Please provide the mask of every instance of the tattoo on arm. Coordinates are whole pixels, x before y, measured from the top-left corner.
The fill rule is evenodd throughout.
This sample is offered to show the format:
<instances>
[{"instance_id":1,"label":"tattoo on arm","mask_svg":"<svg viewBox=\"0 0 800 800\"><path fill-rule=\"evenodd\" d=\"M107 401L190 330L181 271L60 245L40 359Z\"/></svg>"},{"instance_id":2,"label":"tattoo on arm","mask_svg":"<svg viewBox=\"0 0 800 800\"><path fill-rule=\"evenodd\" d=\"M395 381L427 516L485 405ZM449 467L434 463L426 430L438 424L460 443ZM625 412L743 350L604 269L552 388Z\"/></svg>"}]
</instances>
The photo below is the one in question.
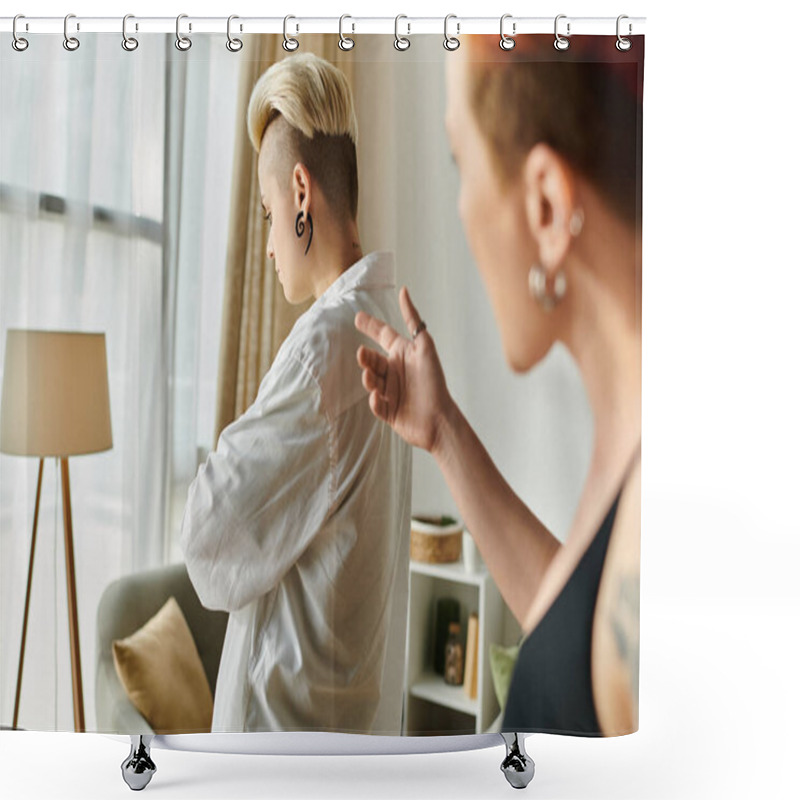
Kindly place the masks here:
<instances>
[{"instance_id":1,"label":"tattoo on arm","mask_svg":"<svg viewBox=\"0 0 800 800\"><path fill-rule=\"evenodd\" d=\"M623 576L619 583L616 601L611 614L611 625L618 655L625 664L629 674L634 707L638 709L639 673L639 649L640 643L639 628L640 582L639 574L630 573Z\"/></svg>"}]
</instances>

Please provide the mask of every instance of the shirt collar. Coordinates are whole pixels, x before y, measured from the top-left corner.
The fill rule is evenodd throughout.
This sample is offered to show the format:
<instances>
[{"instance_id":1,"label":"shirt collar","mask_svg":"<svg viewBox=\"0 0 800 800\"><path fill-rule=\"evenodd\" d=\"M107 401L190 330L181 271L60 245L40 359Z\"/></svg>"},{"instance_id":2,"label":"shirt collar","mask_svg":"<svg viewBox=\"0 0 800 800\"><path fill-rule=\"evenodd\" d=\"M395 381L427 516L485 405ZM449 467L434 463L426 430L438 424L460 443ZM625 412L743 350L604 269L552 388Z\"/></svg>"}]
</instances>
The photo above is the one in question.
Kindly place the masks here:
<instances>
[{"instance_id":1,"label":"shirt collar","mask_svg":"<svg viewBox=\"0 0 800 800\"><path fill-rule=\"evenodd\" d=\"M340 296L349 291L364 288L391 288L395 286L395 274L393 253L386 251L374 251L364 256L347 269L323 292L318 301Z\"/></svg>"}]
</instances>

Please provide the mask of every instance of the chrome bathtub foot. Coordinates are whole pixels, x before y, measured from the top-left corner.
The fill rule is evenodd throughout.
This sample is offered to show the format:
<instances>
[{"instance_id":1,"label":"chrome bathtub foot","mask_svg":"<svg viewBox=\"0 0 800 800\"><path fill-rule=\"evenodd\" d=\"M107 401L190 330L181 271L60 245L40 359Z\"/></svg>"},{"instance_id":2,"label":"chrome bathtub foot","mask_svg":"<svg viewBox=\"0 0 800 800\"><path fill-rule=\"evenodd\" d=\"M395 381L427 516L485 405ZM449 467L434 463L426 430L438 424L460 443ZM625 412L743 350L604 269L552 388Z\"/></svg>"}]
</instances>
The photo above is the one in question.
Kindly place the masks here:
<instances>
[{"instance_id":1,"label":"chrome bathtub foot","mask_svg":"<svg viewBox=\"0 0 800 800\"><path fill-rule=\"evenodd\" d=\"M526 754L524 746L524 738L518 733L501 733L506 747L506 756L501 765L501 769L510 785L517 789L524 789L534 777L535 765L532 759Z\"/></svg>"},{"instance_id":2,"label":"chrome bathtub foot","mask_svg":"<svg viewBox=\"0 0 800 800\"><path fill-rule=\"evenodd\" d=\"M131 752L121 765L122 775L127 785L134 791L140 791L147 786L156 770L156 766L150 756L150 744L154 735L130 735L131 741Z\"/></svg>"}]
</instances>

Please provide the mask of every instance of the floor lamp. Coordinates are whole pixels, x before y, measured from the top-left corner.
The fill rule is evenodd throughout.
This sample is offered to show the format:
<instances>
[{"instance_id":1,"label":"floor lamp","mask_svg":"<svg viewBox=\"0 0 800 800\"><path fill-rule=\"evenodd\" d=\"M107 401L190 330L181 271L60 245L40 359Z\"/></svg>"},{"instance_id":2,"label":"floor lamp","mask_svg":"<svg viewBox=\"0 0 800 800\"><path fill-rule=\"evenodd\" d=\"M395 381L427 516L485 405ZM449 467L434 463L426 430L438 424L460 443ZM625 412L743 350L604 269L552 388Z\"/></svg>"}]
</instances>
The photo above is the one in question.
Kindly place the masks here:
<instances>
[{"instance_id":1,"label":"floor lamp","mask_svg":"<svg viewBox=\"0 0 800 800\"><path fill-rule=\"evenodd\" d=\"M13 727L17 729L44 459L53 455L61 463L64 532L74 720L75 731L84 732L85 728L74 558L68 457L109 450L112 444L105 334L70 332L9 329L7 333L0 419L0 451L9 454L39 457L39 465L13 721Z\"/></svg>"}]
</instances>

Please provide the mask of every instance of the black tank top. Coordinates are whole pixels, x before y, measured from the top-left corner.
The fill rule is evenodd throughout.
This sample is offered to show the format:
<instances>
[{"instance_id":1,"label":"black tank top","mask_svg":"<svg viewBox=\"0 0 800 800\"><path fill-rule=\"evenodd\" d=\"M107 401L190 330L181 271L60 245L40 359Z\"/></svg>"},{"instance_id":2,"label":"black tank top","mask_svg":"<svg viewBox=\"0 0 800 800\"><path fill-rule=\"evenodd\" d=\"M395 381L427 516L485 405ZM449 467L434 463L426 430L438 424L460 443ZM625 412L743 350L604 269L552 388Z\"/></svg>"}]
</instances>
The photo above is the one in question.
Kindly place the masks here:
<instances>
[{"instance_id":1,"label":"black tank top","mask_svg":"<svg viewBox=\"0 0 800 800\"><path fill-rule=\"evenodd\" d=\"M510 684L502 730L506 732L540 732L602 736L596 712L592 687L591 664L592 635L596 600L608 546L621 493L620 489L600 528L561 591L538 624L522 643Z\"/></svg>"}]
</instances>

